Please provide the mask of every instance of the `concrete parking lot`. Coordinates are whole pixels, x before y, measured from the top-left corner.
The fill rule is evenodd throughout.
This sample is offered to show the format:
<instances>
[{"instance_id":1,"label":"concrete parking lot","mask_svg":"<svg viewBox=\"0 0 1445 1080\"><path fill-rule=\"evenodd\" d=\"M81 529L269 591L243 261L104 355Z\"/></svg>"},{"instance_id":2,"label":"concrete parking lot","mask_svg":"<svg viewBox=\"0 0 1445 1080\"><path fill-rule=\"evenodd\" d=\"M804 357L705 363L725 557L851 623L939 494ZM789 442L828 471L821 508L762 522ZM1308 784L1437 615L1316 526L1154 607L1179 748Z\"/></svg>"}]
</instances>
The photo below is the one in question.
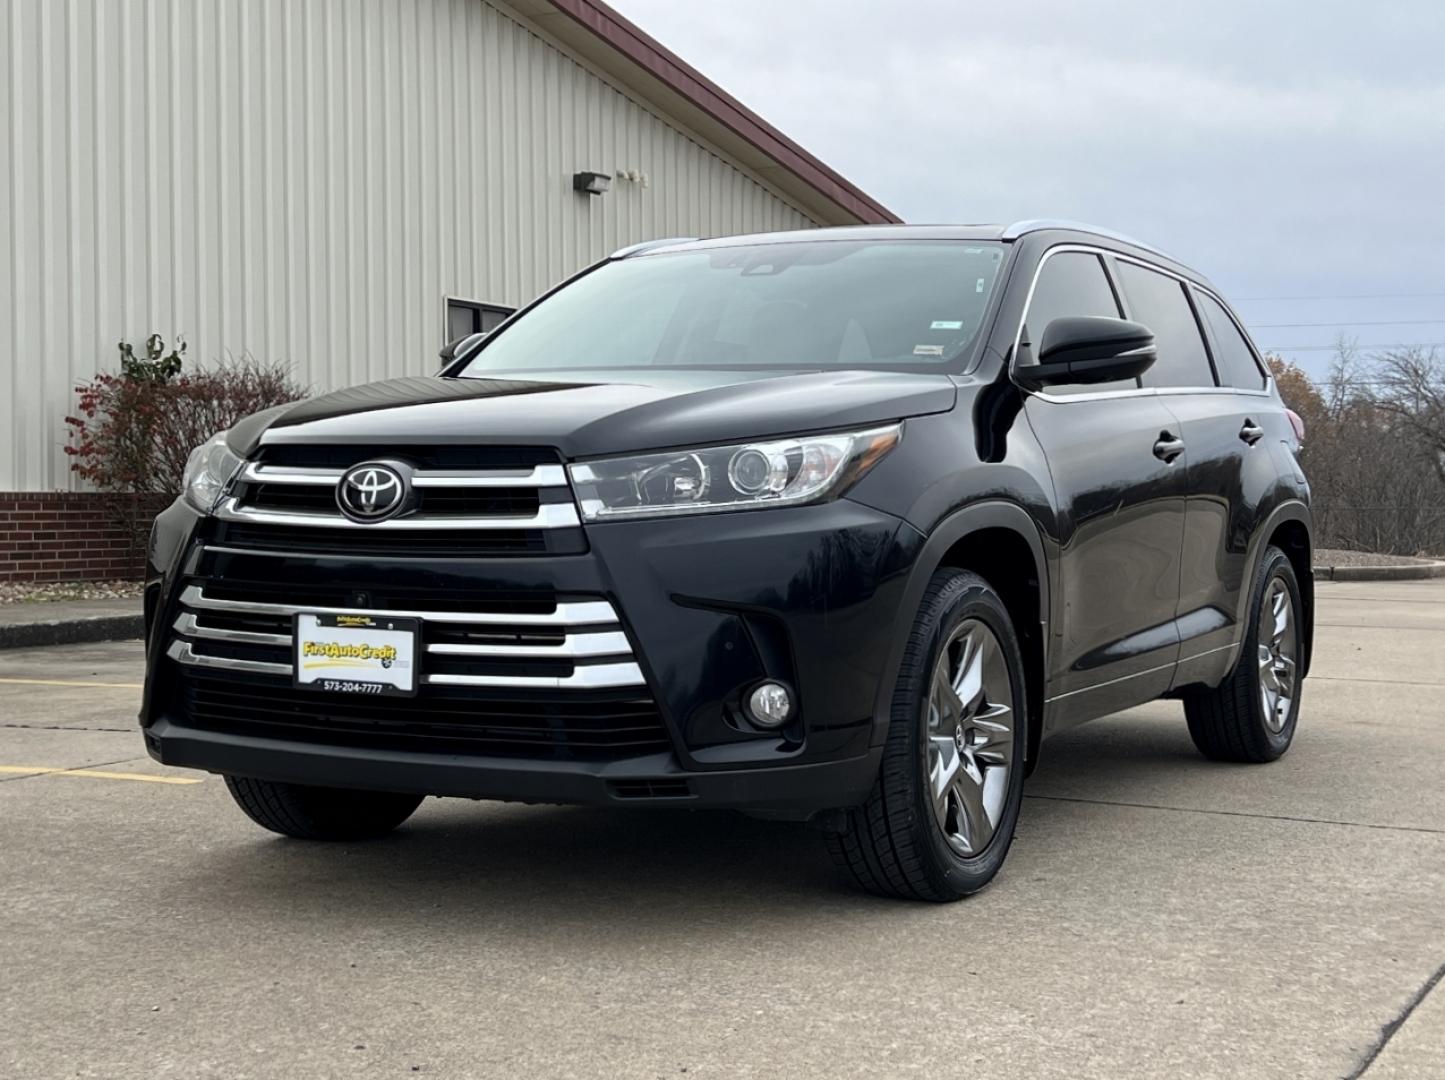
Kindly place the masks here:
<instances>
[{"instance_id":1,"label":"concrete parking lot","mask_svg":"<svg viewBox=\"0 0 1445 1080\"><path fill-rule=\"evenodd\" d=\"M1177 704L1159 703L1089 725L1052 743L1028 793L1017 843L999 881L976 899L945 907L888 902L850 892L836 878L815 834L727 815L623 813L431 800L393 837L367 845L311 846L269 836L241 817L218 779L161 768L144 755L134 725L142 653L137 642L0 652L0 1076L383 1076L504 1077L847 1076L1445 1078L1445 780L1445 582L1321 584L1317 654L1295 746L1285 760L1265 768L1212 765L1194 754Z\"/></svg>"}]
</instances>

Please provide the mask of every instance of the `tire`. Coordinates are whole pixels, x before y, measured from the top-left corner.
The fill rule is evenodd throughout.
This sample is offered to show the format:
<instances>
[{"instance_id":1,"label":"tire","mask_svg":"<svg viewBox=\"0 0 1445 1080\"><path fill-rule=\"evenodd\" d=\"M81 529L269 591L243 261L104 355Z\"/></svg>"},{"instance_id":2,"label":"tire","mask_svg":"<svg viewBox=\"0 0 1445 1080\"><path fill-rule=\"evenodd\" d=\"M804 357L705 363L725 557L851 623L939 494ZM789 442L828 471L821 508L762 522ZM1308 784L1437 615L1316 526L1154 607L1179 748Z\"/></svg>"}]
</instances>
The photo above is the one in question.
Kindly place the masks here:
<instances>
[{"instance_id":1,"label":"tire","mask_svg":"<svg viewBox=\"0 0 1445 1080\"><path fill-rule=\"evenodd\" d=\"M1286 554L1272 545L1266 549L1254 587L1243 644L1234 669L1217 688L1197 691L1184 697L1185 714L1191 736L1200 753L1212 760L1245 763L1266 763L1280 758L1290 746L1299 717L1303 652L1302 617L1304 611L1297 579ZM1285 597L1287 624L1282 635L1278 633L1280 597ZM1268 689L1271 684L1280 692L1271 709ZM1272 641L1261 624L1268 621L1275 632ZM1289 668L1287 687L1281 673Z\"/></svg>"},{"instance_id":2,"label":"tire","mask_svg":"<svg viewBox=\"0 0 1445 1080\"><path fill-rule=\"evenodd\" d=\"M271 831L297 839L331 841L352 841L374 838L389 833L409 818L424 798L420 795L315 787L226 775L226 785L235 802L254 822Z\"/></svg>"},{"instance_id":3,"label":"tire","mask_svg":"<svg viewBox=\"0 0 1445 1080\"><path fill-rule=\"evenodd\" d=\"M892 703L891 722L878 777L865 804L846 811L844 830L827 837L832 856L862 889L883 896L939 902L955 901L985 887L999 871L1012 840L1022 800L1027 717L1024 671L1017 635L1001 599L981 576L968 571L946 568L935 573L926 590L907 642ZM982 778L976 803L948 788L942 800L935 798L935 776L962 775L961 788L977 772ZM965 672L974 646L980 649L978 696ZM949 709L935 707L940 659L953 695L942 692ZM1006 749L996 728L1005 724L1012 727ZM968 823L988 819L987 837ZM947 771L949 746L954 745L955 772ZM948 738L948 725L954 724L954 738ZM983 815L965 812L970 804Z\"/></svg>"}]
</instances>

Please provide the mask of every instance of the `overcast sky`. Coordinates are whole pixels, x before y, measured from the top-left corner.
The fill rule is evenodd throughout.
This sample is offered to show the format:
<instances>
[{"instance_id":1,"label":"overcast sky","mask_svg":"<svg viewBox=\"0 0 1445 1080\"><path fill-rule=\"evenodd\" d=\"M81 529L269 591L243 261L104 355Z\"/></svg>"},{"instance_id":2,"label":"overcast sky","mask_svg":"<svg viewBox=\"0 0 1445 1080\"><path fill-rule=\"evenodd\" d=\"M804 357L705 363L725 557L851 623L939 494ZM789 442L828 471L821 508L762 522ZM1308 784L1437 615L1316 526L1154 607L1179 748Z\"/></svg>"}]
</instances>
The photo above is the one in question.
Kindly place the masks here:
<instances>
[{"instance_id":1,"label":"overcast sky","mask_svg":"<svg viewBox=\"0 0 1445 1080\"><path fill-rule=\"evenodd\" d=\"M619 10L802 145L910 222L975 222L1058 216L1106 225L1157 245L1204 272L1234 301L1262 346L1329 345L1343 329L1362 344L1445 341L1445 1L1385 0L1347 4L1323 0L1223 0L1186 4L1166 0L961 2L957 0L729 0L724 5L654 0L611 0ZM1317 373L1329 362L1325 351L1291 354Z\"/></svg>"}]
</instances>

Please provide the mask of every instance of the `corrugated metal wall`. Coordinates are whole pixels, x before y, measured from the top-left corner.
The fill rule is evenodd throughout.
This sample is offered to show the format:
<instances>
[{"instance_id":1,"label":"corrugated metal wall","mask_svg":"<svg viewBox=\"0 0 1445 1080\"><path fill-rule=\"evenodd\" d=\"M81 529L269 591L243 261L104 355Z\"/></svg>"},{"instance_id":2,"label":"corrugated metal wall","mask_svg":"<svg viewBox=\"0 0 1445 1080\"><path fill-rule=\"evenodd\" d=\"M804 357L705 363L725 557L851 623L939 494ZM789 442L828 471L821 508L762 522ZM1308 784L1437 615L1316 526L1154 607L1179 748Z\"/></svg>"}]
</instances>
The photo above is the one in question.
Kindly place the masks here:
<instances>
[{"instance_id":1,"label":"corrugated metal wall","mask_svg":"<svg viewBox=\"0 0 1445 1080\"><path fill-rule=\"evenodd\" d=\"M714 235L812 224L798 209L484 0L0 0L0 119L0 406L0 490L71 487L64 442L75 382L116 364L115 342L184 333L192 361L242 353L293 363L299 381L320 389L435 368L447 294L515 306L585 263L638 239L684 234ZM602 198L575 195L570 176L580 169L645 171L649 186L621 180Z\"/></svg>"}]
</instances>

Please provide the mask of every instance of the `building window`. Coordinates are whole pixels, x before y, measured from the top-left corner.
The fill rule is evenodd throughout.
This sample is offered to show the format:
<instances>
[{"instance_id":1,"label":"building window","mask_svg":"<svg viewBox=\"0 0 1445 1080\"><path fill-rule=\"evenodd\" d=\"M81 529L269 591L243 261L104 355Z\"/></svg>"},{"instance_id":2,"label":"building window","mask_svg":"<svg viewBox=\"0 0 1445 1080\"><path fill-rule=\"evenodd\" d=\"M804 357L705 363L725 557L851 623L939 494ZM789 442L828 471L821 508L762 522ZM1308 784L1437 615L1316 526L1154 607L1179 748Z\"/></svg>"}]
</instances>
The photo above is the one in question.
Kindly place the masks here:
<instances>
[{"instance_id":1,"label":"building window","mask_svg":"<svg viewBox=\"0 0 1445 1080\"><path fill-rule=\"evenodd\" d=\"M445 342L450 343L468 335L479 332L491 332L513 313L513 308L458 298L448 297L445 302L446 319Z\"/></svg>"}]
</instances>

